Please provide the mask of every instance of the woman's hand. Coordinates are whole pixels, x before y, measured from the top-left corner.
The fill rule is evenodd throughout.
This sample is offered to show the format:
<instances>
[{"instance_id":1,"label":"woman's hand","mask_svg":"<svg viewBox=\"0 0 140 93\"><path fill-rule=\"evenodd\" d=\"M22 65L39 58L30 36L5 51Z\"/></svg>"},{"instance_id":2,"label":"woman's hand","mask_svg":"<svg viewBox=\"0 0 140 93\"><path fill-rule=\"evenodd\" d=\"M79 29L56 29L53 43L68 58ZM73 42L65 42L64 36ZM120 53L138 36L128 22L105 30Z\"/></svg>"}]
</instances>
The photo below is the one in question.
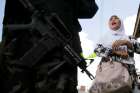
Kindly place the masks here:
<instances>
[{"instance_id":1,"label":"woman's hand","mask_svg":"<svg viewBox=\"0 0 140 93\"><path fill-rule=\"evenodd\" d=\"M113 42L112 47L112 49L118 48L120 46L126 45L130 50L132 47L132 43L130 41L126 40L115 40L117 41Z\"/></svg>"},{"instance_id":2,"label":"woman's hand","mask_svg":"<svg viewBox=\"0 0 140 93\"><path fill-rule=\"evenodd\" d=\"M128 58L128 56L129 56L127 51L123 50L116 50L118 51L114 50L113 51L113 55L115 55L119 56L123 58Z\"/></svg>"},{"instance_id":3,"label":"woman's hand","mask_svg":"<svg viewBox=\"0 0 140 93\"><path fill-rule=\"evenodd\" d=\"M112 50L113 54L123 57L121 58L128 58L129 55L128 54L127 48L131 49L132 48L132 44L127 40L117 40L112 44L112 48L113 52ZM126 46L126 49L121 49L120 46Z\"/></svg>"}]
</instances>

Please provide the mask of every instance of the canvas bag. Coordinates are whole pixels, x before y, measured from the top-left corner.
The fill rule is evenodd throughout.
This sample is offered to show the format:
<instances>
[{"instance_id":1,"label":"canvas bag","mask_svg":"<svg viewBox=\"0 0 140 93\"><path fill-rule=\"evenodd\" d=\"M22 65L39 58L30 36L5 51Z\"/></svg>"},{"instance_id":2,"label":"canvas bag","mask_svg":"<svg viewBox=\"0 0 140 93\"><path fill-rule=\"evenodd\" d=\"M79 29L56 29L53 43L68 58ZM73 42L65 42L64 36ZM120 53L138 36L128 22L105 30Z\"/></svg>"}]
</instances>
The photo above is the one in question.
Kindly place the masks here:
<instances>
[{"instance_id":1,"label":"canvas bag","mask_svg":"<svg viewBox=\"0 0 140 93\"><path fill-rule=\"evenodd\" d=\"M95 80L94 80L92 85L90 89L89 88L89 93L129 93L130 89L131 91L132 83L131 76L130 76L128 71L126 67L120 63L118 62L101 62L103 63L99 65L97 69L96 74Z\"/></svg>"}]
</instances>

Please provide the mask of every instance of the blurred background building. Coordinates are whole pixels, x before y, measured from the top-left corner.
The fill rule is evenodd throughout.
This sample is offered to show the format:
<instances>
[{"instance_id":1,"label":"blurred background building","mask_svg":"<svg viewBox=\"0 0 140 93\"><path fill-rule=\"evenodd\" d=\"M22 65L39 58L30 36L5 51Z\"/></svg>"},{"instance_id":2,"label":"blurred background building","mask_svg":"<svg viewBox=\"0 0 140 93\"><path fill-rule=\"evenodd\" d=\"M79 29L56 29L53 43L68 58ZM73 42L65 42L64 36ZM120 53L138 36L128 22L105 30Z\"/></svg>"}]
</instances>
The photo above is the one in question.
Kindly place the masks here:
<instances>
[{"instance_id":1,"label":"blurred background building","mask_svg":"<svg viewBox=\"0 0 140 93\"><path fill-rule=\"evenodd\" d=\"M140 36L140 4L139 6L137 16L135 26L133 35L137 38L139 38Z\"/></svg>"}]
</instances>

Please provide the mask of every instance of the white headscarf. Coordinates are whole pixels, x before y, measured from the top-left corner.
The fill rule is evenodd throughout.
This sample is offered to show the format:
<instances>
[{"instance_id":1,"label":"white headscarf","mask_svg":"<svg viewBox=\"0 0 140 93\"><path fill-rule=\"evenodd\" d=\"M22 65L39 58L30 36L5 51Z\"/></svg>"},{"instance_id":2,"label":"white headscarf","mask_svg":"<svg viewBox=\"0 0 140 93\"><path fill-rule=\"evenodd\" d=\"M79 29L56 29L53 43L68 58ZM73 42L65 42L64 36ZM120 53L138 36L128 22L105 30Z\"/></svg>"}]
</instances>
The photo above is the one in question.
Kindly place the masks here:
<instances>
[{"instance_id":1,"label":"white headscarf","mask_svg":"<svg viewBox=\"0 0 140 93\"><path fill-rule=\"evenodd\" d=\"M112 30L108 27L109 28L108 31L109 29L108 33L107 33L103 36L99 42L101 44L106 47L107 47L111 48L114 41L119 40L125 40L123 39L127 40L125 39L129 40L128 36L126 36L125 32L124 25L121 19L120 18L121 22L121 25L119 29L115 31Z\"/></svg>"}]
</instances>

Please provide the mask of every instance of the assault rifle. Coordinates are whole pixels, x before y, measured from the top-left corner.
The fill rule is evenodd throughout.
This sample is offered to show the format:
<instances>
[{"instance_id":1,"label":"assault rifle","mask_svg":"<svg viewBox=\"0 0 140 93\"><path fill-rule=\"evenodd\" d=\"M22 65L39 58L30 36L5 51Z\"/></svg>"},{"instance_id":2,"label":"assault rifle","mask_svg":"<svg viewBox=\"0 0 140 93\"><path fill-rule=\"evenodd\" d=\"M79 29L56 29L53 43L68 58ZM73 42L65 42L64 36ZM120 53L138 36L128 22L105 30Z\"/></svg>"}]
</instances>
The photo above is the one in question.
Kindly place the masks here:
<instances>
[{"instance_id":1,"label":"assault rifle","mask_svg":"<svg viewBox=\"0 0 140 93\"><path fill-rule=\"evenodd\" d=\"M61 47L62 45L66 54L64 57L67 61L72 59L75 61L72 63L68 62L74 66L78 66L81 70L82 68L82 72L84 72L88 75L90 79L94 79L94 77L87 69L86 70L87 66L85 59L74 51L68 43L72 38L72 34L67 28L63 22L56 13L46 14L46 11L40 11L35 8L29 0L19 0L24 6L26 8L31 12L33 13L32 18L32 22L28 24L7 25L4 27L5 29L16 30L23 30L25 29L33 31L34 30L38 31L42 37L39 41L34 44L34 46L25 53L23 57L22 57L18 60L12 63L19 66L23 66L31 68L33 66L38 63L41 58L46 54L52 50L56 47L61 45ZM66 62L62 62L59 66L55 67L54 69L47 73L49 74L53 73L52 72L60 67Z\"/></svg>"}]
</instances>

